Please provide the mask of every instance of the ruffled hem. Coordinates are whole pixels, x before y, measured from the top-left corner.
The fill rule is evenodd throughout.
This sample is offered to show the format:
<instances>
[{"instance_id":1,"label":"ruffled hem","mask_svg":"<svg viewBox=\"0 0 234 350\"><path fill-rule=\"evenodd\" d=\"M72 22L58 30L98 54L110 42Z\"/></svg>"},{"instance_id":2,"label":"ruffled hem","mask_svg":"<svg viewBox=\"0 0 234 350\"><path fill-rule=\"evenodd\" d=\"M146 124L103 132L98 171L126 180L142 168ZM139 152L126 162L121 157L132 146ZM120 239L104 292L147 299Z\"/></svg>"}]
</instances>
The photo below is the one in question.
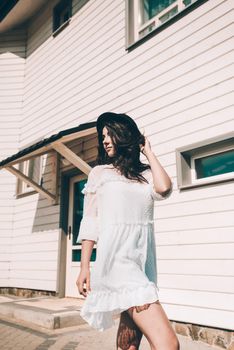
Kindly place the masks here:
<instances>
[{"instance_id":1,"label":"ruffled hem","mask_svg":"<svg viewBox=\"0 0 234 350\"><path fill-rule=\"evenodd\" d=\"M82 221L81 219L79 233L77 240L77 243L81 243L82 241L82 239L92 240L96 242L98 241L99 230L98 221L97 217L89 216L83 216Z\"/></svg>"},{"instance_id":2,"label":"ruffled hem","mask_svg":"<svg viewBox=\"0 0 234 350\"><path fill-rule=\"evenodd\" d=\"M116 182L132 183L140 184L139 183L138 181L131 180L124 177L120 175L113 175L111 176L105 177L97 182L95 185L91 185L87 183L86 183L81 191L84 194L92 193L96 193L98 188L102 187L102 186L108 182L113 182L118 181Z\"/></svg>"},{"instance_id":3,"label":"ruffled hem","mask_svg":"<svg viewBox=\"0 0 234 350\"><path fill-rule=\"evenodd\" d=\"M149 282L147 286L142 286L131 290L126 288L121 290L121 292L109 291L98 291L90 292L86 298L85 302L81 310L80 315L88 324L99 331L103 331L110 328L114 325L114 321L113 316L122 312L132 307L137 306L143 305L148 303L152 303L158 300L158 288L153 282Z\"/></svg>"},{"instance_id":4,"label":"ruffled hem","mask_svg":"<svg viewBox=\"0 0 234 350\"><path fill-rule=\"evenodd\" d=\"M95 185L90 186L92 185L87 185L87 183L86 183L81 191L81 193L85 194L83 195L90 193L96 193L98 185L94 186Z\"/></svg>"},{"instance_id":5,"label":"ruffled hem","mask_svg":"<svg viewBox=\"0 0 234 350\"><path fill-rule=\"evenodd\" d=\"M169 191L164 195L161 194L155 191L154 185L152 181L150 181L151 193L154 200L164 200L171 196L171 195L173 191L174 184L175 183L171 182L171 187Z\"/></svg>"}]
</instances>

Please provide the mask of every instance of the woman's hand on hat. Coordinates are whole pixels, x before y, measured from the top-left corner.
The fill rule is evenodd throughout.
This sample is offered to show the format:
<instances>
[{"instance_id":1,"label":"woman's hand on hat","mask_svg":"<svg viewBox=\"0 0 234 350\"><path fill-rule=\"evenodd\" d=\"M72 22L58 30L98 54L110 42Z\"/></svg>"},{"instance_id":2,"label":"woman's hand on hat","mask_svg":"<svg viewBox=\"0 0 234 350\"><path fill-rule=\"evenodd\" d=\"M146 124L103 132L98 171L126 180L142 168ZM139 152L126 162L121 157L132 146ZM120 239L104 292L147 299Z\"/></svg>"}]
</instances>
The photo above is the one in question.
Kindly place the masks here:
<instances>
[{"instance_id":1,"label":"woman's hand on hat","mask_svg":"<svg viewBox=\"0 0 234 350\"><path fill-rule=\"evenodd\" d=\"M140 150L146 157L148 153L149 154L152 150L151 151L151 146L149 141L147 137L143 134L145 139L145 143L144 145L140 144Z\"/></svg>"}]
</instances>

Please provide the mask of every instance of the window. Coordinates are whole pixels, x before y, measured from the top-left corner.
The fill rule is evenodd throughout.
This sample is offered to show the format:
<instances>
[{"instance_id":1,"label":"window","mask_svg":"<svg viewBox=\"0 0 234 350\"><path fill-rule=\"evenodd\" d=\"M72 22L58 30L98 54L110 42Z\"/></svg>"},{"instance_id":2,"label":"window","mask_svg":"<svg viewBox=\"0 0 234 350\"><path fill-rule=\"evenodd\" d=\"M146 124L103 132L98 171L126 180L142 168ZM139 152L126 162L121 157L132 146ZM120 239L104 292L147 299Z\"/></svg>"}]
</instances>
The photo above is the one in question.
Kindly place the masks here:
<instances>
[{"instance_id":1,"label":"window","mask_svg":"<svg viewBox=\"0 0 234 350\"><path fill-rule=\"evenodd\" d=\"M19 171L21 172L35 182L40 185L42 180L41 157L37 157L20 163L19 166ZM22 180L18 180L17 191L17 195L25 194L34 192L34 189L23 181Z\"/></svg>"},{"instance_id":2,"label":"window","mask_svg":"<svg viewBox=\"0 0 234 350\"><path fill-rule=\"evenodd\" d=\"M183 11L188 8L192 9L194 3L198 3L202 1L196 0L128 0L127 3L127 28L128 26L127 35L127 47L129 47L133 44L141 39L146 37L149 33L153 32L158 28Z\"/></svg>"},{"instance_id":3,"label":"window","mask_svg":"<svg viewBox=\"0 0 234 350\"><path fill-rule=\"evenodd\" d=\"M234 138L230 137L219 141L210 143L193 145L186 148L176 150L177 156L177 162L178 184L180 189L191 187L217 182L229 181L234 178Z\"/></svg>"},{"instance_id":4,"label":"window","mask_svg":"<svg viewBox=\"0 0 234 350\"><path fill-rule=\"evenodd\" d=\"M204 179L211 176L220 177L220 175L228 174L234 172L234 149L230 149L222 152L218 152L214 154L205 154L193 157L192 158L193 178L195 180Z\"/></svg>"},{"instance_id":5,"label":"window","mask_svg":"<svg viewBox=\"0 0 234 350\"><path fill-rule=\"evenodd\" d=\"M53 34L54 36L58 34L69 22L72 15L72 1L70 0L62 0L54 7L53 14Z\"/></svg>"}]
</instances>

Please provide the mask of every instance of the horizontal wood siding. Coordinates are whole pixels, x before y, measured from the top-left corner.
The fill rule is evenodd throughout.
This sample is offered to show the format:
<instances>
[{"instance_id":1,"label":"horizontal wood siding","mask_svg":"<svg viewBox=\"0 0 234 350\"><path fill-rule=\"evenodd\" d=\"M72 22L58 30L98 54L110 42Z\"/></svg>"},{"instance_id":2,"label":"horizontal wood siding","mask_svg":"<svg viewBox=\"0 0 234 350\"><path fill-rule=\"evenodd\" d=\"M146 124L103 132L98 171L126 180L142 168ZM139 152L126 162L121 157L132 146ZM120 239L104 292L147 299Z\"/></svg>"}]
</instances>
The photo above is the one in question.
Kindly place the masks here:
<instances>
[{"instance_id":1,"label":"horizontal wood siding","mask_svg":"<svg viewBox=\"0 0 234 350\"><path fill-rule=\"evenodd\" d=\"M22 104L23 84L25 61L25 46L26 34L25 30L19 30L0 35L0 160L4 159L14 153L18 151L19 133L20 124L22 113ZM10 283L11 259L12 254L11 250L13 239L13 232L14 210L16 182L15 177L5 170L1 170L0 173L0 287L8 287Z\"/></svg>"},{"instance_id":2,"label":"horizontal wood siding","mask_svg":"<svg viewBox=\"0 0 234 350\"><path fill-rule=\"evenodd\" d=\"M234 317L232 308L234 295L233 276L234 245L233 230L233 184L229 183L207 186L179 192L177 184L175 148L228 133L234 126L231 108L233 97L231 76L233 56L231 51L232 23L232 0L214 0L206 2L129 53L125 48L125 1L90 0L78 11L78 0L73 2L73 15L68 26L56 36L52 37L52 10L56 1L52 1L30 24L28 30L27 53L25 72L23 115L21 126L20 147L63 129L96 119L99 114L106 111L126 112L134 118L149 138L153 150L172 179L174 186L173 194L167 200L155 203L155 223L158 278L161 301L171 319L225 328L229 328ZM38 243L31 244L32 251L18 243L16 256L22 267L17 282L45 286L41 280L51 278L51 287L55 287L56 273L56 248L58 237L58 207L51 207L47 200L35 196L19 199L16 209L14 231L16 237L29 237L31 230ZM29 280L24 267L31 257L36 257L38 264L34 261L31 269L38 268L38 274ZM49 271L43 275L42 253L48 238L48 243ZM46 188L50 188L50 165L48 157L44 175ZM85 155L86 159L94 159L95 149L91 147ZM62 164L63 171L72 167ZM20 83L20 74L15 83Z\"/></svg>"},{"instance_id":3,"label":"horizontal wood siding","mask_svg":"<svg viewBox=\"0 0 234 350\"><path fill-rule=\"evenodd\" d=\"M14 244L12 248L11 269L11 286L16 286L22 288L28 288L42 290L57 291L57 285L58 258L59 216L59 205L51 205L51 202L40 194L36 193L20 198L16 200L13 231L14 235ZM51 164L51 155L44 155L42 158L43 167L42 168L42 176L43 178L48 165ZM46 190L51 190L51 173L47 182L42 184Z\"/></svg>"}]
</instances>

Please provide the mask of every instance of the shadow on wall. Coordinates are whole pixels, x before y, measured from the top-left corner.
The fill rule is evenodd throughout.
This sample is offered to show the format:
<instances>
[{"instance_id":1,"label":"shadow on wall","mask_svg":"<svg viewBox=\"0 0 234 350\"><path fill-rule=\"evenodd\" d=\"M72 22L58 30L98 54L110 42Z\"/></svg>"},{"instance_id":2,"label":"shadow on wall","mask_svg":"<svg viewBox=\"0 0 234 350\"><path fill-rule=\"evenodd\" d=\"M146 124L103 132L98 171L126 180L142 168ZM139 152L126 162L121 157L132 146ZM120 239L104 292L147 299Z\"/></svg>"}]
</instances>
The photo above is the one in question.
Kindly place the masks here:
<instances>
[{"instance_id":1,"label":"shadow on wall","mask_svg":"<svg viewBox=\"0 0 234 350\"><path fill-rule=\"evenodd\" d=\"M71 177L78 175L84 175L81 171L66 160L60 156L59 160L58 183L57 181L58 190L58 204L54 205L47 199L40 195L37 197L36 206L34 210L33 218L32 229L32 233L61 229L66 234L67 228L67 224L69 197L69 181ZM97 139L96 135L89 135L82 139L78 139L71 141L66 144L72 151L91 165L93 165L97 155ZM52 180L55 175L53 172L53 157L51 153L46 156L43 156L44 160L44 164L42 164L42 187L53 194L53 188Z\"/></svg>"}]
</instances>

